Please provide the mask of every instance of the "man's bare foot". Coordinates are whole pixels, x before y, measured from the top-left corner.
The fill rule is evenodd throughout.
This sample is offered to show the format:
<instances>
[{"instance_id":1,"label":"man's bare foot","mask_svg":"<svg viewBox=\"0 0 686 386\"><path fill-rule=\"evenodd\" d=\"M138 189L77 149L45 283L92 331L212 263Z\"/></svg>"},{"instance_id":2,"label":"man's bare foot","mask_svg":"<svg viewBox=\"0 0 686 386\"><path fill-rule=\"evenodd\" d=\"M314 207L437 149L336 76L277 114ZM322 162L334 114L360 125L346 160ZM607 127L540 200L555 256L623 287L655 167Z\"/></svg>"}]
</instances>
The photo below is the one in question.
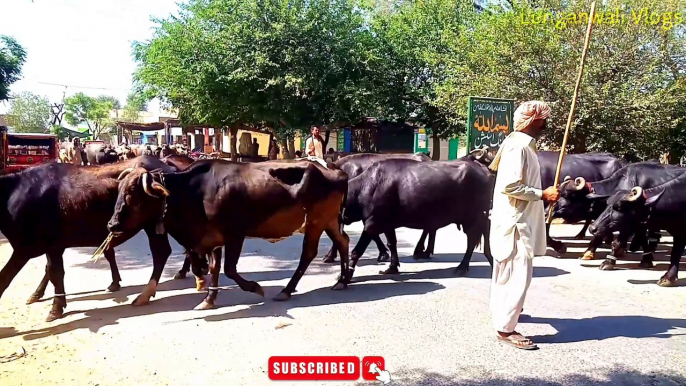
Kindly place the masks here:
<instances>
[{"instance_id":1,"label":"man's bare foot","mask_svg":"<svg viewBox=\"0 0 686 386\"><path fill-rule=\"evenodd\" d=\"M502 342L510 345L517 348L527 350L534 350L538 348L531 340L523 336L515 331L508 333L498 331L497 334L498 334L497 338Z\"/></svg>"}]
</instances>

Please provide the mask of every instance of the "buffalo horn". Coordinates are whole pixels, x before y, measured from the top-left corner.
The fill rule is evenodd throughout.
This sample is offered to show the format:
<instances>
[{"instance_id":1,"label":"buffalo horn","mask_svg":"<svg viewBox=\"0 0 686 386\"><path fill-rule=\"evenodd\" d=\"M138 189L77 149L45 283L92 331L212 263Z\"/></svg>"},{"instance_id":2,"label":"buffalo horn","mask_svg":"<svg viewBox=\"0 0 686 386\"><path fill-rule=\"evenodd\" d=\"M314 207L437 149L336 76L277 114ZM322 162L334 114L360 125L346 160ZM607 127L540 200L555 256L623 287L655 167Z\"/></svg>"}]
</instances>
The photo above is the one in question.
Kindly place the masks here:
<instances>
[{"instance_id":1,"label":"buffalo horn","mask_svg":"<svg viewBox=\"0 0 686 386\"><path fill-rule=\"evenodd\" d=\"M639 186L635 186L631 191L627 197L626 201L632 202L638 200L639 196L640 198L643 193L643 189Z\"/></svg>"},{"instance_id":2,"label":"buffalo horn","mask_svg":"<svg viewBox=\"0 0 686 386\"><path fill-rule=\"evenodd\" d=\"M120 173L120 174L117 179L120 180L121 180L125 177L134 170L132 169L134 168L128 168L124 170Z\"/></svg>"},{"instance_id":3,"label":"buffalo horn","mask_svg":"<svg viewBox=\"0 0 686 386\"><path fill-rule=\"evenodd\" d=\"M152 191L151 187L150 174L146 172L146 173L143 174L142 179L142 183L145 193L151 196L155 197L155 196Z\"/></svg>"},{"instance_id":4,"label":"buffalo horn","mask_svg":"<svg viewBox=\"0 0 686 386\"><path fill-rule=\"evenodd\" d=\"M569 176L565 176L563 182L566 182L571 180L571 176L567 175Z\"/></svg>"},{"instance_id":5,"label":"buffalo horn","mask_svg":"<svg viewBox=\"0 0 686 386\"><path fill-rule=\"evenodd\" d=\"M574 181L574 186L577 191L582 190L586 184L586 182L584 178L582 177L577 177Z\"/></svg>"}]
</instances>

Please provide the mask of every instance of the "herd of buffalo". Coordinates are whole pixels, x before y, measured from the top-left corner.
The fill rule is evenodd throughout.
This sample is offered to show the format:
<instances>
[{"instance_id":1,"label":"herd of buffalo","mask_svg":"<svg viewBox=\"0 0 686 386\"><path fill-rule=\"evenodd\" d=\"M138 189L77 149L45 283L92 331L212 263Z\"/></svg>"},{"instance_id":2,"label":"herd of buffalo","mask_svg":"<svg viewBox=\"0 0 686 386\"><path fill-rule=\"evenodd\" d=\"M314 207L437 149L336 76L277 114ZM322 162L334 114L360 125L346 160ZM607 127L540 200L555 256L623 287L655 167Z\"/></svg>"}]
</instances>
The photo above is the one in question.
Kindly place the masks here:
<instances>
[{"instance_id":1,"label":"herd of buffalo","mask_svg":"<svg viewBox=\"0 0 686 386\"><path fill-rule=\"evenodd\" d=\"M207 295L197 309L213 308L216 300L224 250L224 273L243 290L265 296L259 283L243 279L236 269L245 238L260 238L275 242L297 233L304 234L301 260L289 283L274 299L287 301L318 252L319 239L324 232L334 244L323 260L332 264L340 254L341 273L332 289L343 290L352 280L356 264L372 241L379 247L378 261L391 261L385 274L397 274L399 265L395 228L406 227L424 231L414 253L414 259L427 259L433 254L436 231L453 223L467 235L467 250L455 273L466 275L474 249L483 239L485 255L492 265L488 234L491 203L495 175L487 168L493 154L480 149L454 161L433 161L425 154L352 154L332 163L314 159L286 160L246 163L217 160L194 160L184 155L161 152L114 159L109 163L84 166L52 162L0 177L0 198L5 204L0 214L0 229L14 250L0 274L0 297L30 258L47 255L46 275L26 304L35 302L43 296L49 281L54 287L55 294L48 322L62 317L66 302L63 255L66 248L99 246L107 239L103 252L113 273L109 291L120 290L120 278L113 249L143 230L148 237L153 263L152 277L133 305L146 305L154 295L171 250L169 235L185 248L186 261L174 278L182 278L192 270L199 291L207 287ZM592 259L596 248L607 241L613 250L600 269L611 269L631 238L630 251L644 250L641 267L652 267L652 255L664 230L674 237L670 268L657 283L662 286L676 285L680 257L686 242L686 168L653 162L629 163L610 154L591 153L566 155L561 170L560 199L553 208L553 216L572 223L586 222L579 239L589 230L593 237L583 259ZM543 187L553 185L558 152L539 151ZM361 220L365 227L356 245L349 254L349 238L342 227ZM566 251L563 243L548 237L548 245L560 253ZM383 233L388 246L379 238ZM209 284L204 279L209 272Z\"/></svg>"}]
</instances>

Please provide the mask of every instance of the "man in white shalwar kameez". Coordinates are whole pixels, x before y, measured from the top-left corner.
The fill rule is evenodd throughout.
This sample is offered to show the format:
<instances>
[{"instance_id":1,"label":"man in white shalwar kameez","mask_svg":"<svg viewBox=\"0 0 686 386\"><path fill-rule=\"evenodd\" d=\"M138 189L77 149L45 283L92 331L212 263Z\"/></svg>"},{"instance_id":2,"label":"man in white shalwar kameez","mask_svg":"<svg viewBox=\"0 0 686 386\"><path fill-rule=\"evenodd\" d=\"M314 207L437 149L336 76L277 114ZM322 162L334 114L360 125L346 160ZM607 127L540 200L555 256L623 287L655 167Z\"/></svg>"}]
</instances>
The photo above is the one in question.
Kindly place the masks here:
<instances>
[{"instance_id":1,"label":"man in white shalwar kameez","mask_svg":"<svg viewBox=\"0 0 686 386\"><path fill-rule=\"evenodd\" d=\"M521 349L537 349L536 345L515 330L532 276L532 257L546 254L546 227L544 213L544 200L553 203L559 198L557 188L551 187L542 191L540 169L537 156L536 141L546 127L546 121L550 114L550 108L542 101L530 101L521 104L514 113L514 130L503 142L490 168L497 172L491 216L490 242L494 259L490 304L493 324L499 340Z\"/></svg>"}]
</instances>

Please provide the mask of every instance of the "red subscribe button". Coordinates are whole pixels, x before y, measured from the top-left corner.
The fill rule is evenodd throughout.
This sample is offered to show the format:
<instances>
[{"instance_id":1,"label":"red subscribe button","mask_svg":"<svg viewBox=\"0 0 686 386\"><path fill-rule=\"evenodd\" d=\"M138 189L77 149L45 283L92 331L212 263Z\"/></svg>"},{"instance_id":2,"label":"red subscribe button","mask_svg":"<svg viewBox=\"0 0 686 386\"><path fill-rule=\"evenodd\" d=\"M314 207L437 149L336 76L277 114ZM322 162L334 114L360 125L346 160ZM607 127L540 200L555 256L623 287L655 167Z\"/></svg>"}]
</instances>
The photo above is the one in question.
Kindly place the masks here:
<instances>
[{"instance_id":1,"label":"red subscribe button","mask_svg":"<svg viewBox=\"0 0 686 386\"><path fill-rule=\"evenodd\" d=\"M354 356L276 356L269 359L269 379L277 381L281 380L298 381L314 380L318 381L329 380L335 381L358 380L360 376L360 359Z\"/></svg>"}]
</instances>

